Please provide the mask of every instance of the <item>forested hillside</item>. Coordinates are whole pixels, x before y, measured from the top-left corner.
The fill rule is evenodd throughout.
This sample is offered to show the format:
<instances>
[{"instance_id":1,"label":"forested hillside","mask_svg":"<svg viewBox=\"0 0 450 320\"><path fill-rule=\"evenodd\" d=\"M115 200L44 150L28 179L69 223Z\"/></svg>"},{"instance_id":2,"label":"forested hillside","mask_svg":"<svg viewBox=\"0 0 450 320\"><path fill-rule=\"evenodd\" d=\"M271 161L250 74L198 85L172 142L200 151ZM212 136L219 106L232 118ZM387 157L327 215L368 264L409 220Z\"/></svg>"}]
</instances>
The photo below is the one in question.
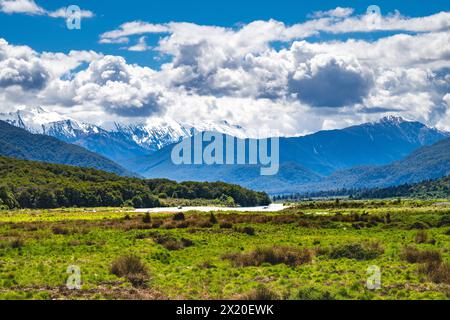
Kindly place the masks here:
<instances>
[{"instance_id":1,"label":"forested hillside","mask_svg":"<svg viewBox=\"0 0 450 320\"><path fill-rule=\"evenodd\" d=\"M443 178L435 180L429 180L414 184L405 184L403 185L385 188L368 190L361 193L356 197L365 198L389 198L396 197L419 198L450 198L450 175Z\"/></svg>"},{"instance_id":2,"label":"forested hillside","mask_svg":"<svg viewBox=\"0 0 450 320\"><path fill-rule=\"evenodd\" d=\"M43 161L53 163L72 165L93 168L115 173L121 175L133 176L134 174L109 159L78 146L61 141L55 138L44 135L30 133L23 129L11 125L3 121L0 121L0 155L10 157L29 160Z\"/></svg>"},{"instance_id":3,"label":"forested hillside","mask_svg":"<svg viewBox=\"0 0 450 320\"><path fill-rule=\"evenodd\" d=\"M160 199L165 198L190 199L209 199L230 200L237 205L246 206L265 205L271 202L266 193L256 192L234 185L218 182L211 183L189 182L179 183L164 179L146 180L117 176L119 175L93 169L21 160L0 156L0 206L11 208L49 208L78 206L79 207L116 206L130 205L136 207L152 207L161 205Z\"/></svg>"}]
</instances>

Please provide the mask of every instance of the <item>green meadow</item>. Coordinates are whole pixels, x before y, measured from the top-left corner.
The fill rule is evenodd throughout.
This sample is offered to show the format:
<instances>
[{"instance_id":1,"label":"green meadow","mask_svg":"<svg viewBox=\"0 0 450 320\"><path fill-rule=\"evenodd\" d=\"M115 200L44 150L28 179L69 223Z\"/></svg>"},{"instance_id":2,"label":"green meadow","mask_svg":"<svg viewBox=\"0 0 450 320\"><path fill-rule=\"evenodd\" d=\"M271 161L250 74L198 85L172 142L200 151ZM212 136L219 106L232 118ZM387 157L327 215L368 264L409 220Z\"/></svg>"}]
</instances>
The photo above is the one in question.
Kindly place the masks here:
<instances>
[{"instance_id":1,"label":"green meadow","mask_svg":"<svg viewBox=\"0 0 450 320\"><path fill-rule=\"evenodd\" d=\"M136 214L132 208L120 208L29 210L0 210L0 299L450 299L450 206L431 201L396 200L386 201L348 201L304 202L277 213L260 212L244 213L240 212L212 213L189 212L184 214ZM67 272L70 265L79 268L79 286L70 290L66 283L75 276ZM380 270L379 287L369 289L368 285L375 269Z\"/></svg>"}]
</instances>

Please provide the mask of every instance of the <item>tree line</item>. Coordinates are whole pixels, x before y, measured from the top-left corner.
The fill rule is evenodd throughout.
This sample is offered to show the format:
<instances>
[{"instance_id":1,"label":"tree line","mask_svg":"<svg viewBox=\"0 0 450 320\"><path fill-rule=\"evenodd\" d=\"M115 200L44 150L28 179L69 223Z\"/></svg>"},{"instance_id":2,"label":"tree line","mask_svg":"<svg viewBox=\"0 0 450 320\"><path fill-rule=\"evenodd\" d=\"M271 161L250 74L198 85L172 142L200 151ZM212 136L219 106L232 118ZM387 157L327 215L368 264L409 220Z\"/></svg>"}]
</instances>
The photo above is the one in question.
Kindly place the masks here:
<instances>
[{"instance_id":1,"label":"tree line","mask_svg":"<svg viewBox=\"0 0 450 320\"><path fill-rule=\"evenodd\" d=\"M169 198L188 199L227 200L232 199L232 203L242 206L266 205L270 203L270 199L266 193L253 191L240 186L219 182L185 182L179 183L165 179L145 179L122 177L115 174L93 169L15 159L0 156L0 207L12 209L17 208L47 208L70 207L132 206L136 208L148 208L162 206L162 199Z\"/></svg>"}]
</instances>

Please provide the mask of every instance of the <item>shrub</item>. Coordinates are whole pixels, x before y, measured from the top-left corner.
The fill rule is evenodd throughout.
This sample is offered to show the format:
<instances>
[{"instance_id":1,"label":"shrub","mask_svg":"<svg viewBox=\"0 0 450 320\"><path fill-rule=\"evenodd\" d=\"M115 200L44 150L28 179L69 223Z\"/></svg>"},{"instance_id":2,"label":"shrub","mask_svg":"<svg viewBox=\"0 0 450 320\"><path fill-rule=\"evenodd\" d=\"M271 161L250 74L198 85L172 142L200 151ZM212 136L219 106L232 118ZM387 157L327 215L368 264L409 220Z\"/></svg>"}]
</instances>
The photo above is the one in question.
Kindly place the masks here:
<instances>
[{"instance_id":1,"label":"shrub","mask_svg":"<svg viewBox=\"0 0 450 320\"><path fill-rule=\"evenodd\" d=\"M184 248L185 247L189 247L194 245L194 242L191 240L186 238L182 238L181 241L181 242Z\"/></svg>"},{"instance_id":2,"label":"shrub","mask_svg":"<svg viewBox=\"0 0 450 320\"><path fill-rule=\"evenodd\" d=\"M244 296L244 300L256 300L263 301L278 300L281 298L276 293L270 290L270 289L263 285L259 285L254 289L250 292Z\"/></svg>"},{"instance_id":3,"label":"shrub","mask_svg":"<svg viewBox=\"0 0 450 320\"><path fill-rule=\"evenodd\" d=\"M420 244L426 243L428 239L428 233L427 235L426 231L420 230L422 231L417 232L414 239L415 243Z\"/></svg>"},{"instance_id":4,"label":"shrub","mask_svg":"<svg viewBox=\"0 0 450 320\"><path fill-rule=\"evenodd\" d=\"M214 225L215 224L219 223L218 222L217 218L215 217L214 212L213 214L211 211L210 216L209 222Z\"/></svg>"},{"instance_id":5,"label":"shrub","mask_svg":"<svg viewBox=\"0 0 450 320\"><path fill-rule=\"evenodd\" d=\"M450 229L448 230L443 234L448 235L450 236Z\"/></svg>"},{"instance_id":6,"label":"shrub","mask_svg":"<svg viewBox=\"0 0 450 320\"><path fill-rule=\"evenodd\" d=\"M118 258L112 262L110 271L114 275L128 279L134 287L143 286L148 279L148 272L146 267L137 256L131 255L125 255Z\"/></svg>"},{"instance_id":7,"label":"shrub","mask_svg":"<svg viewBox=\"0 0 450 320\"><path fill-rule=\"evenodd\" d=\"M311 287L305 287L299 289L297 297L300 300L335 300L336 298L334 294L327 290L319 288Z\"/></svg>"},{"instance_id":8,"label":"shrub","mask_svg":"<svg viewBox=\"0 0 450 320\"><path fill-rule=\"evenodd\" d=\"M52 230L53 234L58 235L68 235L70 233L68 229L56 226L52 228Z\"/></svg>"},{"instance_id":9,"label":"shrub","mask_svg":"<svg viewBox=\"0 0 450 320\"><path fill-rule=\"evenodd\" d=\"M385 222L386 224L390 224L392 222L390 213L387 213L385 217Z\"/></svg>"},{"instance_id":10,"label":"shrub","mask_svg":"<svg viewBox=\"0 0 450 320\"><path fill-rule=\"evenodd\" d=\"M182 243L174 239L170 239L161 244L163 247L170 251L173 251L182 249L183 247Z\"/></svg>"},{"instance_id":11,"label":"shrub","mask_svg":"<svg viewBox=\"0 0 450 320\"><path fill-rule=\"evenodd\" d=\"M213 226L209 221L206 221L198 223L198 226L201 228L211 228Z\"/></svg>"},{"instance_id":12,"label":"shrub","mask_svg":"<svg viewBox=\"0 0 450 320\"><path fill-rule=\"evenodd\" d=\"M13 249L19 249L23 247L24 246L24 242L20 239L15 239L10 242L10 247Z\"/></svg>"},{"instance_id":13,"label":"shrub","mask_svg":"<svg viewBox=\"0 0 450 320\"><path fill-rule=\"evenodd\" d=\"M401 257L405 260L410 263L420 263L439 262L439 264L442 260L442 257L440 252L436 250L424 250L422 251L416 248L411 246L406 246L403 250Z\"/></svg>"},{"instance_id":14,"label":"shrub","mask_svg":"<svg viewBox=\"0 0 450 320\"><path fill-rule=\"evenodd\" d=\"M143 217L142 219L143 223L151 223L151 217L149 212L146 212Z\"/></svg>"},{"instance_id":15,"label":"shrub","mask_svg":"<svg viewBox=\"0 0 450 320\"><path fill-rule=\"evenodd\" d=\"M421 221L417 221L413 223L409 226L409 229L417 229L422 230L430 228L428 227L430 226L426 223Z\"/></svg>"},{"instance_id":16,"label":"shrub","mask_svg":"<svg viewBox=\"0 0 450 320\"><path fill-rule=\"evenodd\" d=\"M358 243L351 244L346 244L341 246L337 246L330 249L329 253L329 257L333 259L345 258L359 260L369 260L374 259L384 252L383 248L377 243L374 243L364 246Z\"/></svg>"},{"instance_id":17,"label":"shrub","mask_svg":"<svg viewBox=\"0 0 450 320\"><path fill-rule=\"evenodd\" d=\"M156 234L152 235L155 242L161 245L168 250L172 251L181 249L192 246L194 245L193 241L189 239L183 238L181 240L177 240L176 238L156 233Z\"/></svg>"},{"instance_id":18,"label":"shrub","mask_svg":"<svg viewBox=\"0 0 450 320\"><path fill-rule=\"evenodd\" d=\"M419 268L419 272L426 275L431 282L437 283L441 283L450 284L450 263L437 261L432 261L422 264Z\"/></svg>"},{"instance_id":19,"label":"shrub","mask_svg":"<svg viewBox=\"0 0 450 320\"><path fill-rule=\"evenodd\" d=\"M449 226L450 224L450 214L446 214L442 216L439 220L439 221L437 225L438 227L442 227Z\"/></svg>"},{"instance_id":20,"label":"shrub","mask_svg":"<svg viewBox=\"0 0 450 320\"><path fill-rule=\"evenodd\" d=\"M175 221L183 221L185 220L185 216L184 213L176 213L173 217L172 219Z\"/></svg>"},{"instance_id":21,"label":"shrub","mask_svg":"<svg viewBox=\"0 0 450 320\"><path fill-rule=\"evenodd\" d=\"M224 258L230 260L234 266L238 267L253 266L259 266L265 263L273 265L280 264L285 264L289 266L295 266L312 262L313 257L314 255L312 250L308 249L299 249L291 247L273 246L274 247L261 248L261 247L247 253L238 253L225 255Z\"/></svg>"},{"instance_id":22,"label":"shrub","mask_svg":"<svg viewBox=\"0 0 450 320\"><path fill-rule=\"evenodd\" d=\"M154 222L153 222L151 227L156 229L160 227L162 223L161 221L156 221Z\"/></svg>"},{"instance_id":23,"label":"shrub","mask_svg":"<svg viewBox=\"0 0 450 320\"><path fill-rule=\"evenodd\" d=\"M234 226L232 224L227 222L224 222L220 224L220 228L223 229L230 229Z\"/></svg>"},{"instance_id":24,"label":"shrub","mask_svg":"<svg viewBox=\"0 0 450 320\"><path fill-rule=\"evenodd\" d=\"M255 236L255 231L253 227L248 227L249 226L245 227L239 228L234 229L238 232L253 236L254 234Z\"/></svg>"}]
</instances>

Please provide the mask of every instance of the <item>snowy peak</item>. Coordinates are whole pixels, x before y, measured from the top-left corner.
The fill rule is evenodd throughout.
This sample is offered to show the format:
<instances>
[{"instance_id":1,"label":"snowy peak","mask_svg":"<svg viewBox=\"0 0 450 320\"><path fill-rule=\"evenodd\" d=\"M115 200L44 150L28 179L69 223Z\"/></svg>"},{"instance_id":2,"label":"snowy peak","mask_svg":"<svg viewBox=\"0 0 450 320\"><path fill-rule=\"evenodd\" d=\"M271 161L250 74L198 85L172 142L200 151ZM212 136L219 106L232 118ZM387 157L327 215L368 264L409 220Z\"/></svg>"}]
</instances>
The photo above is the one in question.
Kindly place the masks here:
<instances>
[{"instance_id":1,"label":"snowy peak","mask_svg":"<svg viewBox=\"0 0 450 320\"><path fill-rule=\"evenodd\" d=\"M150 151L156 151L169 144L180 141L182 139L190 135L189 130L177 122L166 119L157 119L145 124L126 124L115 123L115 131L133 141L140 146L141 146Z\"/></svg>"},{"instance_id":2,"label":"snowy peak","mask_svg":"<svg viewBox=\"0 0 450 320\"><path fill-rule=\"evenodd\" d=\"M67 118L55 112L48 112L39 106L35 108L20 108L16 111L7 113L0 113L0 119L12 125L19 127L33 133L45 134L45 129L50 123L60 121L67 119Z\"/></svg>"},{"instance_id":3,"label":"snowy peak","mask_svg":"<svg viewBox=\"0 0 450 320\"><path fill-rule=\"evenodd\" d=\"M43 125L44 134L60 138L64 140L68 140L72 138L79 138L88 135L105 133L107 132L100 127L90 124L75 121L75 120L68 119L60 121L53 122Z\"/></svg>"}]
</instances>

